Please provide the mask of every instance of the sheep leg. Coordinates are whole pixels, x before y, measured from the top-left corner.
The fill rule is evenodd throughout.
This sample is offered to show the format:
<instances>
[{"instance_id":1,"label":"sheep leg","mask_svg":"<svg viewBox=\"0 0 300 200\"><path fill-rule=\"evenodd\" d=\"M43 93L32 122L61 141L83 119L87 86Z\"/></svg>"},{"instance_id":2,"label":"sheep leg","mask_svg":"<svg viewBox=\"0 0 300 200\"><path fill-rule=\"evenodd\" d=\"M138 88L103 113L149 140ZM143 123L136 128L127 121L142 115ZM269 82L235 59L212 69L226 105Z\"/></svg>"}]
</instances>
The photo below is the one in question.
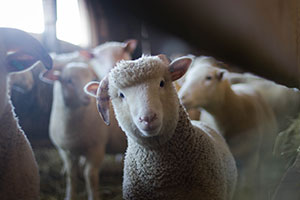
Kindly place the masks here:
<instances>
[{"instance_id":1,"label":"sheep leg","mask_svg":"<svg viewBox=\"0 0 300 200\"><path fill-rule=\"evenodd\" d=\"M87 190L88 196L88 200L100 200L98 188L99 186L99 172L102 161L104 157L105 153L104 145L99 145L101 146L100 148L102 149L93 149L91 153L90 151L89 153L86 160L86 164L84 170L84 176Z\"/></svg>"},{"instance_id":2,"label":"sheep leg","mask_svg":"<svg viewBox=\"0 0 300 200\"><path fill-rule=\"evenodd\" d=\"M67 174L66 195L65 200L73 200L77 199L77 195L76 191L78 180L78 172L79 168L78 163L78 158L75 157L70 155L68 152L61 150L59 150L60 156L62 157Z\"/></svg>"}]
</instances>

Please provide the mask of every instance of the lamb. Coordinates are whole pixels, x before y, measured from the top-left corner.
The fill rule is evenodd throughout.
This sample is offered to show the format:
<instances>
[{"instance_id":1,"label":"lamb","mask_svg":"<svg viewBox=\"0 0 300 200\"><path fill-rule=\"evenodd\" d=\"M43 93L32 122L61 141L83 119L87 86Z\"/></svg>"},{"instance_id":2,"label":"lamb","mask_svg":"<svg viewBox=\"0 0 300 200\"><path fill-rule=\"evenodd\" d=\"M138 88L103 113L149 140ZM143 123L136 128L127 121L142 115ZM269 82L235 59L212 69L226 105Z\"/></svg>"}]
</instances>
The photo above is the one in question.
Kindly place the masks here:
<instances>
[{"instance_id":1,"label":"lamb","mask_svg":"<svg viewBox=\"0 0 300 200\"><path fill-rule=\"evenodd\" d=\"M225 77L226 70L211 66L210 62L201 62L201 66L193 66L186 76L186 80L179 92L179 96L187 109L194 108L202 108L212 115L217 129L224 135L235 158L238 166L239 174L237 199L241 199L240 194L244 193L243 189L252 191L252 197L249 196L249 199L258 199L260 195L267 194L266 190L260 194L258 187L264 188L272 184L272 180L265 179L264 173L260 171L263 164L270 167L269 172L277 167L271 165L272 162L275 166L271 153L274 142L277 132L277 125L275 117L271 107L267 104L262 96L251 85L245 84L237 84L231 85ZM260 197L263 199L267 199L267 197ZM194 62L197 64L197 60Z\"/></svg>"},{"instance_id":2,"label":"lamb","mask_svg":"<svg viewBox=\"0 0 300 200\"><path fill-rule=\"evenodd\" d=\"M84 86L90 81L98 79L92 68L87 63L79 62L72 62L61 68L52 70L45 73L43 78L49 81L54 81L53 98L53 102L50 120L49 131L51 141L56 147L64 163L67 174L67 179L66 200L70 200L77 199L77 192L76 187L78 184L78 175L81 170L79 161L84 158L85 162L83 170L89 200L99 200L99 194L98 190L99 184L99 171L106 152L111 153L124 153L127 145L125 135L118 126L115 119L114 126L108 127L99 118L95 99L91 99L83 90Z\"/></svg>"},{"instance_id":3,"label":"lamb","mask_svg":"<svg viewBox=\"0 0 300 200\"><path fill-rule=\"evenodd\" d=\"M185 110L181 105L172 82L179 78L185 73L192 61L190 57L182 57L174 60L171 64L164 54L157 56L145 56L133 61L120 61L101 82L91 82L86 87L86 92L97 97L98 109L106 124L110 124L109 115L109 98L111 102L119 125L126 134L128 143L124 163L123 198L133 200L138 199L161 200L169 199L178 200L205 199L216 200L231 199L234 189L237 176L235 162L222 136L201 122L190 121ZM99 86L97 94L93 91L94 86Z\"/></svg>"},{"instance_id":4,"label":"lamb","mask_svg":"<svg viewBox=\"0 0 300 200\"><path fill-rule=\"evenodd\" d=\"M114 67L115 63L123 59L131 59L131 54L136 47L137 40L130 40L124 43L116 42L108 42L97 47L90 51L86 51L74 52L69 54L53 55L54 63L54 69L45 73L42 80L55 82L53 91L54 97L50 120L50 124L49 131L51 140L58 150L63 161L67 172L67 180L66 199L71 200L76 199L77 172L80 171L78 162L81 157L85 158L84 176L89 200L95 200L99 199L98 184L99 180L98 175L105 153L123 153L127 145L125 136L115 121L113 126L107 128L103 122L98 120L98 113L93 103L94 99L92 100L84 93L83 86L90 81L100 78L112 68ZM95 124L93 127L89 124Z\"/></svg>"},{"instance_id":5,"label":"lamb","mask_svg":"<svg viewBox=\"0 0 300 200\"><path fill-rule=\"evenodd\" d=\"M39 60L43 62L44 66L49 69L52 67L52 60L40 43L28 34L20 30L8 28L0 28L0 41L1 45L0 50L0 129L0 197L4 200L30 200L39 199L39 176L38 167L28 140L19 125L12 106L9 95L9 90L7 81L9 74L29 69L33 64Z\"/></svg>"}]
</instances>

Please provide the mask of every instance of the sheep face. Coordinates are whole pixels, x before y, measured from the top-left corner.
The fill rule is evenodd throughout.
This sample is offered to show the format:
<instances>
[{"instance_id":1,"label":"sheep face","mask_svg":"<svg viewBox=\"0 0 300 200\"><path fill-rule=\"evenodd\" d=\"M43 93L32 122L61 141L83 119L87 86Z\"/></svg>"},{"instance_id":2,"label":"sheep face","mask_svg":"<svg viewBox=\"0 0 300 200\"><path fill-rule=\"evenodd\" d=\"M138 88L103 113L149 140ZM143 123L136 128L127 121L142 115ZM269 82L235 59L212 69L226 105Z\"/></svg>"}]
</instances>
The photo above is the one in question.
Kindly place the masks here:
<instances>
[{"instance_id":1,"label":"sheep face","mask_svg":"<svg viewBox=\"0 0 300 200\"><path fill-rule=\"evenodd\" d=\"M187 74L186 79L179 92L179 96L184 106L188 109L196 108L201 107L207 107L212 103L216 101L223 96L222 92L223 92L222 88L223 76L225 70L210 66L196 66L192 68Z\"/></svg>"},{"instance_id":2,"label":"sheep face","mask_svg":"<svg viewBox=\"0 0 300 200\"><path fill-rule=\"evenodd\" d=\"M146 80L142 83L128 87L122 88L114 88L110 94L112 98L112 103L116 113L117 120L125 132L129 133L131 138L140 139L147 137L153 137L170 132L175 128L178 117L178 99L176 98L176 94L172 85L172 81L167 76L166 72L159 76ZM164 137L169 137L168 135L164 135Z\"/></svg>"},{"instance_id":3,"label":"sheep face","mask_svg":"<svg viewBox=\"0 0 300 200\"><path fill-rule=\"evenodd\" d=\"M67 65L65 69L62 72L60 81L62 85L63 97L66 105L70 107L74 107L85 106L89 105L91 101L91 98L85 93L83 89L86 84L91 81L97 79L95 75L92 70L88 68L88 66L76 63L73 65Z\"/></svg>"},{"instance_id":4,"label":"sheep face","mask_svg":"<svg viewBox=\"0 0 300 200\"><path fill-rule=\"evenodd\" d=\"M171 81L177 80L184 74L192 61L191 58L186 57L180 58L170 64L164 55L152 57L143 57L134 61L122 61L112 70L106 78L102 80L98 89L97 96L98 109L102 117L107 124L109 123L108 103L110 98L119 124L128 137L141 144L157 143L161 144L167 141L172 135L176 127L178 120L178 116L179 102L176 91ZM93 84L86 86L86 90L88 91Z\"/></svg>"},{"instance_id":5,"label":"sheep face","mask_svg":"<svg viewBox=\"0 0 300 200\"><path fill-rule=\"evenodd\" d=\"M82 106L88 106L91 101L91 97L84 92L84 86L89 82L97 79L96 75L90 67L86 63L78 62L72 62L63 67L63 68L51 70L43 74L42 80L48 82L59 81L61 85L63 98L65 105L71 108L76 108Z\"/></svg>"}]
</instances>

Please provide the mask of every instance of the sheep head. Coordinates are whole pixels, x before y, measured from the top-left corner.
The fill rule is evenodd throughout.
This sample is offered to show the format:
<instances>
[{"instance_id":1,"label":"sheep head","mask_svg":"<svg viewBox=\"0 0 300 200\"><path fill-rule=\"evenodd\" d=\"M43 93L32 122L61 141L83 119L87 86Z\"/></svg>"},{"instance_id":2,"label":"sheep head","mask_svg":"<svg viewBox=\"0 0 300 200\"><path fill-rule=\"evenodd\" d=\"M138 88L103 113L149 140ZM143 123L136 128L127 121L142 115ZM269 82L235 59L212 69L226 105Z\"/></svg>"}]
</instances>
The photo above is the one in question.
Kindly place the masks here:
<instances>
[{"instance_id":1,"label":"sheep head","mask_svg":"<svg viewBox=\"0 0 300 200\"><path fill-rule=\"evenodd\" d=\"M134 51L136 48L137 44L137 40L132 39L124 42L108 42L97 47L91 50L90 53L92 58L90 62L93 68L97 74L99 78L102 78L109 73L110 70L114 67L116 63L122 60L131 60L131 55Z\"/></svg>"},{"instance_id":2,"label":"sheep head","mask_svg":"<svg viewBox=\"0 0 300 200\"><path fill-rule=\"evenodd\" d=\"M172 82L180 78L186 72L192 61L191 57L182 57L174 60L171 64L164 54L157 56L145 56L137 60L131 61L122 61L110 72L108 76L103 79L100 84L96 82L91 83L86 86L85 90L97 98L98 109L100 114L106 123L109 124L109 100L111 100L119 124L125 133L131 138L140 143L144 143L148 140L155 140L161 143L167 141L172 135L176 127L178 120L178 116L179 102L176 91ZM97 93L95 93L95 88L98 86Z\"/></svg>"},{"instance_id":3,"label":"sheep head","mask_svg":"<svg viewBox=\"0 0 300 200\"><path fill-rule=\"evenodd\" d=\"M40 77L41 80L47 83L52 83L55 81L59 81L61 85L63 99L66 106L72 108L76 108L82 106L88 106L92 102L90 96L84 92L84 87L89 81L97 80L97 76L89 65L83 62L71 62L60 68L54 68L41 74ZM62 94L57 94L60 95Z\"/></svg>"},{"instance_id":4,"label":"sheep head","mask_svg":"<svg viewBox=\"0 0 300 200\"><path fill-rule=\"evenodd\" d=\"M201 59L196 59L193 64L193 67L186 73L185 80L180 89L178 94L182 102L186 109L190 109L210 106L210 104L213 104L219 100L219 98L222 98L224 90L223 89L224 79L223 74L227 71L213 66L213 63L207 62L207 59L199 58Z\"/></svg>"}]
</instances>

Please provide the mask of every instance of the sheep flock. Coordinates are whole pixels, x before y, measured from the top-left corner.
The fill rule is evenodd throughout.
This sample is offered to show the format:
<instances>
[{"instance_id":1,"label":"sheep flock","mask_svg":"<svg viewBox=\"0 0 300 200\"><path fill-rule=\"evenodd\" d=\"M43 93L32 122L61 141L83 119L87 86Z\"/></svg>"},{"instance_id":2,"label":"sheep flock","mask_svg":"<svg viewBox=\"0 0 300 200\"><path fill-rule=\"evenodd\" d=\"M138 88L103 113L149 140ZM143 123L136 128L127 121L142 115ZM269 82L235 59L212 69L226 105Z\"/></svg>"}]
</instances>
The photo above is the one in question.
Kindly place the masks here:
<instances>
[{"instance_id":1,"label":"sheep flock","mask_svg":"<svg viewBox=\"0 0 300 200\"><path fill-rule=\"evenodd\" d=\"M80 199L99 200L103 199L152 200L274 200L280 188L280 181L285 179L286 162L281 157L283 134L285 130L290 130L293 120L299 116L300 106L300 91L296 88L290 88L247 72L241 73L212 57L188 55L170 59L165 54L153 55L143 55L139 58L133 58L133 54L138 44L138 40L132 39L121 42L107 42L94 48L78 50L70 53L58 54L54 52L47 52L40 42L25 32L10 28L0 28L0 196L0 200L42 200L55 199L76 200ZM44 154L32 145L21 127L11 99L12 93L18 92L24 94L36 87L40 80L51 89L51 100L49 117L49 139L53 155ZM107 177L113 177L111 172L114 168L108 162L117 164L119 173L118 182L112 183L117 189L117 195L107 198L113 189L105 187ZM61 193L57 195L50 182L51 177L61 181L52 185ZM48 190L52 197L47 198L43 193ZM38 76L31 68L39 68ZM285 138L285 145L291 141Z\"/></svg>"}]
</instances>

